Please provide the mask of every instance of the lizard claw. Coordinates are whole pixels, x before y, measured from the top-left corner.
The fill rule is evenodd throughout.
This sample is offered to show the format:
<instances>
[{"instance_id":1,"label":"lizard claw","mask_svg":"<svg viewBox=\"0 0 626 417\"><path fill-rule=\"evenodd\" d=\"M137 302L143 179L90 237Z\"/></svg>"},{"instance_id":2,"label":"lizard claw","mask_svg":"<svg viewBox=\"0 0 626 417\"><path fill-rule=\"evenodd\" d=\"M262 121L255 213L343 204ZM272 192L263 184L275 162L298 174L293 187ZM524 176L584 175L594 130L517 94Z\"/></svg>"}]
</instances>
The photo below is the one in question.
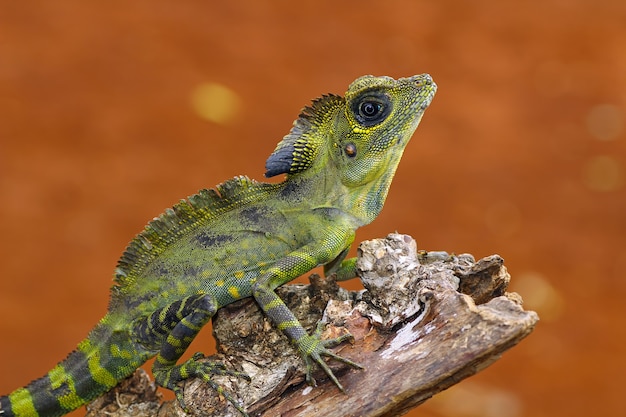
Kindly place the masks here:
<instances>
[{"instance_id":1,"label":"lizard claw","mask_svg":"<svg viewBox=\"0 0 626 417\"><path fill-rule=\"evenodd\" d=\"M306 368L306 379L309 384L316 386L316 382L312 375L312 362L315 362L327 375L336 386L345 394L345 390L325 361L323 360L322 356L326 356L348 365L357 369L365 369L362 365L340 356L327 348L336 346L347 340L353 340L353 336L349 333L343 335L336 338L323 340L320 338L324 325L320 322L317 326L316 331L311 335L307 335L298 340L298 347L305 360Z\"/></svg>"}]
</instances>

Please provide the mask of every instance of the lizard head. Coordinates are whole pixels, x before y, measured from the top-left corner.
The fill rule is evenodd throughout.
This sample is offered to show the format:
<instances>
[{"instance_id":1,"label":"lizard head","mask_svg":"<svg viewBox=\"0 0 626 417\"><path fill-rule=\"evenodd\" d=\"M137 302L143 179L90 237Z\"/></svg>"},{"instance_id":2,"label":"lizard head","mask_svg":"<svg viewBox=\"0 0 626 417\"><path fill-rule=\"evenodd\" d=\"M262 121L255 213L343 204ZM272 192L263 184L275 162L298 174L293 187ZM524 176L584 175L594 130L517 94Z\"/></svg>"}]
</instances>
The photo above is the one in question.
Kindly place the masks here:
<instances>
[{"instance_id":1,"label":"lizard head","mask_svg":"<svg viewBox=\"0 0 626 417\"><path fill-rule=\"evenodd\" d=\"M355 190L350 193L349 202L355 215L368 223L376 217L382 208L395 172L406 146L422 118L424 111L430 104L436 91L436 85L427 73L397 80L387 77L364 76L354 81L349 87L345 97L345 118L349 127L345 134L337 137L335 152L331 153L333 160L339 165L342 183L349 189Z\"/></svg>"},{"instance_id":2,"label":"lizard head","mask_svg":"<svg viewBox=\"0 0 626 417\"><path fill-rule=\"evenodd\" d=\"M436 85L428 74L395 80L389 77L362 76L349 85L345 98L333 95L327 95L313 102L312 107L306 107L295 122L291 131L279 144L266 163L266 176L271 177L283 173L308 177L332 176L339 179L343 185L344 193L350 194L351 204L358 206L357 210L369 220L376 216L382 207L392 178L406 146L419 123L425 110L431 102L436 91Z\"/></svg>"},{"instance_id":3,"label":"lizard head","mask_svg":"<svg viewBox=\"0 0 626 417\"><path fill-rule=\"evenodd\" d=\"M341 166L342 182L349 187L362 185L375 180L386 174L393 175L406 146L418 125L425 110L431 102L436 90L436 86L429 75L425 74L397 80L387 77L364 76L354 81L350 86L345 97L345 117L348 128L343 135L337 135L333 159Z\"/></svg>"}]
</instances>

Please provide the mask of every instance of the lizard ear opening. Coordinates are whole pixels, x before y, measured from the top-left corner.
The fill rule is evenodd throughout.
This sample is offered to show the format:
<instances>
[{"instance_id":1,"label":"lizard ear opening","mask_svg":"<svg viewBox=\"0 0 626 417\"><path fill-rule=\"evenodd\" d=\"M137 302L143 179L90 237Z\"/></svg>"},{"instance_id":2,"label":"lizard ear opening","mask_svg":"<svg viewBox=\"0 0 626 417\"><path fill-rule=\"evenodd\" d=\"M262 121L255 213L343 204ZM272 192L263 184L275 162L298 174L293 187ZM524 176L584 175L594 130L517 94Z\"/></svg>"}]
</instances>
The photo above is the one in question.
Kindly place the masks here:
<instances>
[{"instance_id":1,"label":"lizard ear opening","mask_svg":"<svg viewBox=\"0 0 626 417\"><path fill-rule=\"evenodd\" d=\"M315 133L324 121L323 116L330 114L329 110L333 107L343 106L345 101L342 97L334 95L325 95L303 109L299 117L294 123L290 132L279 143L266 162L266 171L265 176L269 178L281 174L293 174L306 170L314 161L324 136Z\"/></svg>"}]
</instances>

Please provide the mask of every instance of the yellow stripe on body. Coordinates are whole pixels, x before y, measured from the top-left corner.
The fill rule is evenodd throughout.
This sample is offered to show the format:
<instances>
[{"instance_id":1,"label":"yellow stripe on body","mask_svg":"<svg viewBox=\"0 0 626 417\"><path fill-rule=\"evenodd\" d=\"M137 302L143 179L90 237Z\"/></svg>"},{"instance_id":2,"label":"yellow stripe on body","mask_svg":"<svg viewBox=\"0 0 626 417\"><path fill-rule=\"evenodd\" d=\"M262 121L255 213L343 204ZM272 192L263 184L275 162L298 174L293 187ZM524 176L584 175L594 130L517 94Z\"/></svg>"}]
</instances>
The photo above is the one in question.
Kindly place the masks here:
<instances>
[{"instance_id":1,"label":"yellow stripe on body","mask_svg":"<svg viewBox=\"0 0 626 417\"><path fill-rule=\"evenodd\" d=\"M165 341L173 347L180 348L182 344L182 341L174 336L170 333Z\"/></svg>"},{"instance_id":2,"label":"yellow stripe on body","mask_svg":"<svg viewBox=\"0 0 626 417\"><path fill-rule=\"evenodd\" d=\"M112 356L121 358L129 360L129 361L133 359L133 353L130 351L126 349L122 349L119 345L115 344L110 345L110 352Z\"/></svg>"},{"instance_id":3,"label":"yellow stripe on body","mask_svg":"<svg viewBox=\"0 0 626 417\"><path fill-rule=\"evenodd\" d=\"M109 371L100 365L100 352L97 347L94 347L88 338L79 344L78 349L84 353L87 357L88 366L92 379L99 384L109 387L113 387L117 385L118 381Z\"/></svg>"},{"instance_id":4,"label":"yellow stripe on body","mask_svg":"<svg viewBox=\"0 0 626 417\"><path fill-rule=\"evenodd\" d=\"M48 374L50 381L51 387L55 389L65 385L69 388L70 392L64 395L57 397L57 399L62 407L66 409L74 409L79 407L86 402L83 399L77 395L73 377L60 365L56 365Z\"/></svg>"},{"instance_id":5,"label":"yellow stripe on body","mask_svg":"<svg viewBox=\"0 0 626 417\"><path fill-rule=\"evenodd\" d=\"M291 321L285 321L278 323L277 324L278 329L282 331L288 328L301 326L297 320L293 320Z\"/></svg>"},{"instance_id":6,"label":"yellow stripe on body","mask_svg":"<svg viewBox=\"0 0 626 417\"><path fill-rule=\"evenodd\" d=\"M276 296L273 300L263 306L266 311L267 311L274 308L281 307L285 307L284 302L279 298L281 297Z\"/></svg>"},{"instance_id":7,"label":"yellow stripe on body","mask_svg":"<svg viewBox=\"0 0 626 417\"><path fill-rule=\"evenodd\" d=\"M30 393L27 389L23 388L19 388L9 395L9 398L11 402L12 410L16 417L30 417L39 416L34 406L33 400Z\"/></svg>"}]
</instances>

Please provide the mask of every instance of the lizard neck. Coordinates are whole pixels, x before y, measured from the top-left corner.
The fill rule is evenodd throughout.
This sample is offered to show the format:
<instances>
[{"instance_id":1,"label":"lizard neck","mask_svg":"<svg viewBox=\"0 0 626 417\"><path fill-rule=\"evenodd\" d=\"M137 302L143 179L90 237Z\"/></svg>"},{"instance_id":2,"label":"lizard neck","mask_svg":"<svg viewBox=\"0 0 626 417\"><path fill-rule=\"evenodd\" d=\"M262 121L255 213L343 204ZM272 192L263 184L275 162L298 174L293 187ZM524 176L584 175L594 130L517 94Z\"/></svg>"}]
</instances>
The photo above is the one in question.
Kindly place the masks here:
<instances>
[{"instance_id":1,"label":"lizard neck","mask_svg":"<svg viewBox=\"0 0 626 417\"><path fill-rule=\"evenodd\" d=\"M370 223L378 216L382 209L388 193L389 187L396 169L388 170L368 183L357 185L347 185L341 182L340 176L333 163L329 163L320 170L308 170L300 174L289 175L282 185L281 194L292 204L299 204L313 208L334 208L346 214L354 225L355 229Z\"/></svg>"}]
</instances>

